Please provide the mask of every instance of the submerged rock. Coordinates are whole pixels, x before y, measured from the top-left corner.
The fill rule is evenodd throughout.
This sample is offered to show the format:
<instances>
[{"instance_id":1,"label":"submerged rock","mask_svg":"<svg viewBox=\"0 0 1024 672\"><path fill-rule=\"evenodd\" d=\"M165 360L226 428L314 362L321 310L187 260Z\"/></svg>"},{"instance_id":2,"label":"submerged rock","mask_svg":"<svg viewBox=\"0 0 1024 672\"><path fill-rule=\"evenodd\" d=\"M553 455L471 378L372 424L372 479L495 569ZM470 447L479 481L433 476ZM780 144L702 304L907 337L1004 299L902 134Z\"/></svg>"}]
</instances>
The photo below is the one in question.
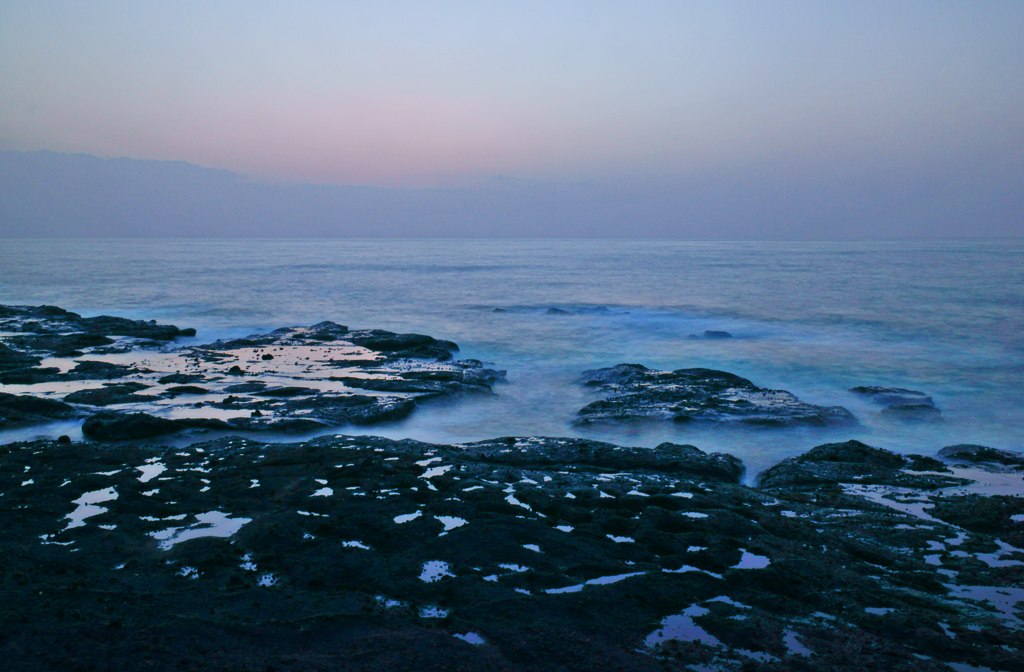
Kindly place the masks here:
<instances>
[{"instance_id":1,"label":"submerged rock","mask_svg":"<svg viewBox=\"0 0 1024 672\"><path fill-rule=\"evenodd\" d=\"M580 379L583 384L605 390L611 394L608 398L593 402L579 411L573 424L578 425L636 420L651 420L765 427L815 427L856 425L857 421L849 411L839 406L823 407L803 402L790 392L760 388L748 380L727 372L701 368L681 369L670 372L652 370L638 364L621 364L614 367L585 371Z\"/></svg>"},{"instance_id":2,"label":"submerged rock","mask_svg":"<svg viewBox=\"0 0 1024 672\"><path fill-rule=\"evenodd\" d=\"M881 416L888 418L896 418L903 421L926 422L944 422L939 409L933 406L922 404L897 404L882 409Z\"/></svg>"},{"instance_id":3,"label":"submerged rock","mask_svg":"<svg viewBox=\"0 0 1024 672\"><path fill-rule=\"evenodd\" d=\"M884 406L911 404L934 406L934 400L923 392L902 388L874 386L858 386L850 389L850 392L867 397L871 402Z\"/></svg>"},{"instance_id":4,"label":"submerged rock","mask_svg":"<svg viewBox=\"0 0 1024 672\"><path fill-rule=\"evenodd\" d=\"M719 330L705 330L702 335L690 334L687 338L693 340L697 339L714 340L725 340L733 338L733 336L730 332Z\"/></svg>"},{"instance_id":5,"label":"submerged rock","mask_svg":"<svg viewBox=\"0 0 1024 672\"><path fill-rule=\"evenodd\" d=\"M917 422L942 422L941 412L935 405L931 397L922 392L903 388L872 386L860 386L849 389L849 391L867 398L874 403L886 407L880 412L883 417L904 421Z\"/></svg>"}]
</instances>

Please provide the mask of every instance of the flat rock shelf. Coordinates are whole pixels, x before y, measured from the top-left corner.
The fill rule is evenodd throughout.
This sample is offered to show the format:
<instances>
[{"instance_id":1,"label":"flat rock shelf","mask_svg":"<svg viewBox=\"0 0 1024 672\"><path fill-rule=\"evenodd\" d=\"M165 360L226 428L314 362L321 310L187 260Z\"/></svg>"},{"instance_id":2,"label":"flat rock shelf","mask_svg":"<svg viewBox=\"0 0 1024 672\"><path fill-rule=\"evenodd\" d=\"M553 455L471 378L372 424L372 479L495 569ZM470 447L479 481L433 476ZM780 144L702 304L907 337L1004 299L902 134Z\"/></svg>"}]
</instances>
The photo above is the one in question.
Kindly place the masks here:
<instances>
[{"instance_id":1,"label":"flat rock shelf","mask_svg":"<svg viewBox=\"0 0 1024 672\"><path fill-rule=\"evenodd\" d=\"M885 669L892 670L1019 669L1024 642L1020 608L1024 595L1024 501L1020 497L1023 455L959 446L938 457L903 456L852 441L821 446L766 471L755 488L739 485L740 461L682 445L630 448L580 439L509 437L458 446L359 436L332 436L289 445L226 437L177 448L139 444L28 442L0 446L0 650L11 669L286 669L693 670Z\"/></svg>"},{"instance_id":2,"label":"flat rock shelf","mask_svg":"<svg viewBox=\"0 0 1024 672\"><path fill-rule=\"evenodd\" d=\"M825 444L776 464L745 486L742 460L679 443L632 448L583 438L509 437L452 445L332 433L343 427L398 421L429 400L491 394L505 373L474 359L455 360L456 344L424 335L352 329L333 321L200 345L192 329L106 316L87 318L53 306L0 306L0 428L82 422L82 442L69 438L0 444L0 657L11 670L213 669L246 672L274 670L992 670L1024 670L1024 454L977 445L936 446L935 455L902 455L855 441ZM773 428L855 425L846 408L817 406L726 372L707 369L661 371L625 364L584 373L580 381L604 397L581 409L575 423L666 422ZM855 388L898 422L937 422L940 413L925 393L902 388ZM266 432L304 434L289 443L268 442Z\"/></svg>"},{"instance_id":3,"label":"flat rock shelf","mask_svg":"<svg viewBox=\"0 0 1024 672\"><path fill-rule=\"evenodd\" d=\"M451 354L459 349L454 343L419 334L397 334L380 330L356 330L328 321L308 327L285 328L245 338L183 347L172 341L195 335L195 330L111 317L84 318L57 307L0 306L0 428L72 418L86 418L82 432L89 438L105 441L146 439L190 430L305 432L351 424L366 425L403 419L425 400L473 394L492 394L492 384L504 378L504 372L485 368L478 360L454 360Z\"/></svg>"}]
</instances>

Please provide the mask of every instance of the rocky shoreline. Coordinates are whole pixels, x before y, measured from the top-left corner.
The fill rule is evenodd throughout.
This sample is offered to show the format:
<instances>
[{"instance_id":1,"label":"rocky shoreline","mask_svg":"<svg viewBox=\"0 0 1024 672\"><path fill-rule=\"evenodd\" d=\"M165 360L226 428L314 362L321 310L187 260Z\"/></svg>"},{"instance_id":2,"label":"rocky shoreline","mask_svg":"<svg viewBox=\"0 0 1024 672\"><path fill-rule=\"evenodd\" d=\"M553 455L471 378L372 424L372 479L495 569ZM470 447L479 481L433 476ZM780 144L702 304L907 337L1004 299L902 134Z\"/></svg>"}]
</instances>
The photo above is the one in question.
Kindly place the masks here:
<instances>
[{"instance_id":1,"label":"rocky shoreline","mask_svg":"<svg viewBox=\"0 0 1024 672\"><path fill-rule=\"evenodd\" d=\"M98 669L188 666L238 670L289 669L691 669L694 664L721 669L948 669L946 662L998 670L1019 670L1024 636L1019 608L1024 594L1024 501L1019 495L1024 456L958 446L939 457L903 456L855 442L822 446L764 472L755 488L738 484L742 466L737 459L671 443L653 449L627 448L578 439L510 438L451 447L371 437L333 436L295 444L273 444L239 438L222 438L181 447L30 441L0 446L2 593L0 651L20 669ZM986 473L1017 483L1017 495L984 495Z\"/></svg>"},{"instance_id":2,"label":"rocky shoreline","mask_svg":"<svg viewBox=\"0 0 1024 672\"><path fill-rule=\"evenodd\" d=\"M504 379L504 372L486 368L479 360L452 360L457 344L418 334L397 334L381 330L356 330L328 321L308 327L281 328L269 333L207 344L180 346L173 341L196 334L195 330L111 317L84 318L54 306L0 306L0 427L39 424L58 419L86 418L82 432L89 438L104 441L138 440L193 430L306 433L348 425L369 425L406 418L419 404L434 399L493 393L492 385Z\"/></svg>"},{"instance_id":3,"label":"rocky shoreline","mask_svg":"<svg viewBox=\"0 0 1024 672\"><path fill-rule=\"evenodd\" d=\"M855 441L826 444L772 466L746 486L742 461L674 442L642 449L576 438L511 437L454 445L337 434L289 443L261 442L258 433L383 422L430 400L490 393L503 374L473 360L452 360L456 345L425 336L356 329L328 323L206 345L174 343L189 334L174 327L106 318L89 323L59 308L0 308L0 417L8 426L84 417L90 441L43 440L0 444L0 650L9 669L440 670L1024 670L1024 455L980 446L948 446L931 455L902 455ZM583 374L617 409L659 409L652 419L672 404L703 408L704 421L729 426L731 418L763 417L765 397L795 418L845 418L849 414L810 405L724 372L687 369L663 373L628 365ZM921 392L888 388L882 406L928 405ZM191 435L185 447L152 442L168 433Z\"/></svg>"}]
</instances>

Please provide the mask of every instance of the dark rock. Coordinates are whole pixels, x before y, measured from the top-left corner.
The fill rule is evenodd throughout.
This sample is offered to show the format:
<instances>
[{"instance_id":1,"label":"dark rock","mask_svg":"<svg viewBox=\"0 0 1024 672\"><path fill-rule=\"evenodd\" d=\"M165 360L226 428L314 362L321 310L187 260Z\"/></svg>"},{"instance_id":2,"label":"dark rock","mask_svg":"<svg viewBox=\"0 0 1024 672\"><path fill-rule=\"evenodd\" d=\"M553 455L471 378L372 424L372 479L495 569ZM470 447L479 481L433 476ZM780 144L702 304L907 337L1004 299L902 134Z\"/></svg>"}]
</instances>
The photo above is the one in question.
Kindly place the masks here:
<instances>
[{"instance_id":1,"label":"dark rock","mask_svg":"<svg viewBox=\"0 0 1024 672\"><path fill-rule=\"evenodd\" d=\"M430 358L445 361L451 359L451 353L459 350L458 346L451 341L439 340L429 336L418 334L398 334L381 330L366 330L348 333L344 338L348 341L376 352L388 353L397 357Z\"/></svg>"},{"instance_id":2,"label":"dark rock","mask_svg":"<svg viewBox=\"0 0 1024 672\"><path fill-rule=\"evenodd\" d=\"M452 352L459 348L454 343L419 334L401 334L380 330L350 331L347 326L325 321L309 327L284 328L248 337L165 351L179 371L172 373L158 373L135 366L79 359L73 369L65 373L56 367L38 368L43 356L58 355L81 358L81 350L67 350L78 346L96 355L127 354L155 345L164 348L166 338L189 333L155 323L105 316L86 318L64 312L15 307L3 309L10 316L2 328L15 335L4 337L0 354L0 382L28 384L93 380L105 382L101 388L68 393L67 401L92 407L155 401L159 398L138 392L157 383L170 386L160 395L164 401L188 394L212 394L214 407L246 411L249 416L230 423L199 418L176 420L177 428L268 431L311 431L333 426L394 421L406 417L422 399L476 393L491 394L491 385L504 378L504 372L487 369L477 360L452 361ZM245 371L251 360L272 361L280 358L278 350L289 350L298 346L312 350L301 355L306 364L294 380L328 381L333 368L373 370L373 375L352 376L352 385L387 393L376 397L348 394L346 388L324 391L299 384L268 390L258 371ZM347 346L361 346L375 353L356 359ZM10 412L9 422L44 421L40 416L14 417ZM225 384L225 375L252 377L244 382ZM99 437L104 423L95 420L90 426ZM115 345L108 335L129 336L134 340L122 340ZM158 431L177 431L174 425L163 423ZM285 404L272 402L269 398L285 400ZM146 360L140 351L137 363Z\"/></svg>"},{"instance_id":3,"label":"dark rock","mask_svg":"<svg viewBox=\"0 0 1024 672\"><path fill-rule=\"evenodd\" d=\"M732 334L726 331L706 330L703 334L703 339L718 340L729 339L733 338Z\"/></svg>"},{"instance_id":4,"label":"dark rock","mask_svg":"<svg viewBox=\"0 0 1024 672\"><path fill-rule=\"evenodd\" d=\"M331 380L342 382L348 387L386 392L416 393L423 397L449 396L467 394L492 394L491 384L504 379L505 372L487 369L467 367L461 370L427 371L413 371L401 372L401 379L382 379L347 377L330 377Z\"/></svg>"},{"instance_id":5,"label":"dark rock","mask_svg":"<svg viewBox=\"0 0 1024 672\"><path fill-rule=\"evenodd\" d=\"M170 341L179 336L195 336L195 329L187 329L188 334L183 332L173 325L158 325L154 321L132 320L125 318L109 316L98 316L90 318L80 318L77 322L78 327L92 334L127 336L162 341Z\"/></svg>"},{"instance_id":6,"label":"dark rock","mask_svg":"<svg viewBox=\"0 0 1024 672\"><path fill-rule=\"evenodd\" d=\"M345 337L349 331L349 327L330 321L324 321L314 325L309 328L309 334L322 341L338 340Z\"/></svg>"},{"instance_id":7,"label":"dark rock","mask_svg":"<svg viewBox=\"0 0 1024 672\"><path fill-rule=\"evenodd\" d=\"M55 306L44 305L40 306L4 306L0 305L0 316L5 318L14 317L62 318L70 320L76 320L80 319L80 315Z\"/></svg>"},{"instance_id":8,"label":"dark rock","mask_svg":"<svg viewBox=\"0 0 1024 672\"><path fill-rule=\"evenodd\" d=\"M60 435L57 440L58 444L67 444L71 443L71 438L67 435Z\"/></svg>"},{"instance_id":9,"label":"dark rock","mask_svg":"<svg viewBox=\"0 0 1024 672\"><path fill-rule=\"evenodd\" d=\"M318 389L296 386L277 387L276 388L264 389L255 393L256 396L265 397L289 397L313 395L318 394Z\"/></svg>"},{"instance_id":10,"label":"dark rock","mask_svg":"<svg viewBox=\"0 0 1024 672\"><path fill-rule=\"evenodd\" d=\"M804 463L854 463L889 469L896 469L903 468L908 461L901 455L884 449L876 448L855 440L851 440L840 443L832 443L820 445L801 455L792 458L795 462Z\"/></svg>"},{"instance_id":11,"label":"dark rock","mask_svg":"<svg viewBox=\"0 0 1024 672\"><path fill-rule=\"evenodd\" d=\"M41 357L32 355L15 350L0 342L0 372L9 371L31 367L38 365L41 361Z\"/></svg>"},{"instance_id":12,"label":"dark rock","mask_svg":"<svg viewBox=\"0 0 1024 672\"><path fill-rule=\"evenodd\" d=\"M974 444L958 444L939 449L938 455L948 459L976 463L989 463L1013 467L1024 468L1024 454L1016 452L997 449Z\"/></svg>"},{"instance_id":13,"label":"dark rock","mask_svg":"<svg viewBox=\"0 0 1024 672\"><path fill-rule=\"evenodd\" d=\"M910 462L908 469L912 471L925 471L950 472L949 468L941 461L931 457L916 455L908 455L907 458Z\"/></svg>"},{"instance_id":14,"label":"dark rock","mask_svg":"<svg viewBox=\"0 0 1024 672\"><path fill-rule=\"evenodd\" d=\"M820 445L801 455L787 459L760 474L757 480L759 487L765 489L802 489L847 483L885 485L916 488L928 490L966 484L966 480L947 476L911 474L906 471L920 462L890 451L869 446L859 441L852 440L844 442Z\"/></svg>"},{"instance_id":15,"label":"dark rock","mask_svg":"<svg viewBox=\"0 0 1024 672\"><path fill-rule=\"evenodd\" d=\"M78 416L78 411L71 406L62 402L46 398L40 398L24 395L16 395L0 392L0 427L7 427L24 424L31 424L58 419L66 419Z\"/></svg>"},{"instance_id":16,"label":"dark rock","mask_svg":"<svg viewBox=\"0 0 1024 672\"><path fill-rule=\"evenodd\" d=\"M794 491L765 492L707 475L673 471L670 463L709 458L691 447L629 448L579 440L507 437L461 447L364 436L327 436L297 444L264 443L234 436L186 446L36 442L0 446L0 485L5 513L0 545L0 629L4 634L5 670L111 669L344 670L628 670L638 672L699 669L938 671L949 667L1018 670L1024 634L1012 602L1020 577L1020 566L988 566L978 554L994 552L1024 500L1010 497L986 506L933 493L937 520L928 521L854 496L813 497ZM892 458L862 446L821 447L804 464L886 466ZM79 496L108 488L118 494L98 506L82 526L67 525ZM961 587L993 586L999 609L960 595ZM236 524L230 538L208 537L211 511ZM951 539L963 530L943 523L947 509L971 530L954 548ZM422 581L426 563L444 563L450 576ZM166 468L156 481L141 482L140 469L158 463ZM453 637L470 631L485 641L478 647ZM445 618L425 618L434 608L444 609ZM957 572L955 580L937 573L937 567ZM1010 564L1023 556L1005 551Z\"/></svg>"},{"instance_id":17,"label":"dark rock","mask_svg":"<svg viewBox=\"0 0 1024 672\"><path fill-rule=\"evenodd\" d=\"M113 340L102 334L96 333L72 333L65 334L26 335L8 338L8 342L19 348L40 351L59 356L76 356L82 354L81 350L99 346L114 344Z\"/></svg>"},{"instance_id":18,"label":"dark rock","mask_svg":"<svg viewBox=\"0 0 1024 672\"><path fill-rule=\"evenodd\" d=\"M534 469L552 469L562 465L574 468L596 468L618 472L654 472L672 474L680 477L728 483L738 483L745 470L742 461L731 455L719 453L708 454L693 446L665 442L654 448L631 448L587 439L532 437L521 441L511 436L487 441L466 444L461 455L464 459Z\"/></svg>"},{"instance_id":19,"label":"dark rock","mask_svg":"<svg viewBox=\"0 0 1024 672\"><path fill-rule=\"evenodd\" d=\"M968 556L935 550L960 532L937 519L928 521L854 497L823 502L790 492L763 492L721 480L673 472L663 458L691 454L685 447L634 449L554 438L510 438L454 448L369 436L326 436L298 444L265 444L234 435L187 447L62 445L50 442L5 446L0 453L0 486L7 515L3 519L0 625L5 634L5 669L160 669L293 670L620 670L643 671L704 669L936 671L947 669L946 660L976 668L1017 670L1024 634L1011 605L995 609L956 594L960 586L996 586L1007 596L1018 584L1020 568L993 568L971 556L998 550L990 532L972 532L959 546ZM66 517L82 494L110 488L119 496L103 502L83 526L71 528ZM841 458L875 464L888 458L858 449L818 451L825 465ZM230 538L204 537L212 511L238 524ZM158 462L166 468L157 481L141 482L138 468ZM422 581L427 562L443 564L451 576ZM936 573L935 554L957 574L954 581ZM452 636L469 632L483 638L478 647ZM705 633L717 643L684 639L692 632ZM437 607L445 618L424 618Z\"/></svg>"},{"instance_id":20,"label":"dark rock","mask_svg":"<svg viewBox=\"0 0 1024 672\"><path fill-rule=\"evenodd\" d=\"M232 428L250 431L271 432L290 434L303 434L323 430L332 425L310 418L271 418L256 416L251 416L247 418L233 418L227 422Z\"/></svg>"},{"instance_id":21,"label":"dark rock","mask_svg":"<svg viewBox=\"0 0 1024 672\"><path fill-rule=\"evenodd\" d=\"M209 392L208 388L192 385L180 385L178 386L173 386L168 388L166 392L168 396L173 396L187 394L205 394Z\"/></svg>"},{"instance_id":22,"label":"dark rock","mask_svg":"<svg viewBox=\"0 0 1024 672\"><path fill-rule=\"evenodd\" d=\"M202 381L205 377L201 374L192 374L174 373L162 377L157 381L161 384L177 384L182 385Z\"/></svg>"},{"instance_id":23,"label":"dark rock","mask_svg":"<svg viewBox=\"0 0 1024 672\"><path fill-rule=\"evenodd\" d=\"M143 413L126 414L110 412L100 412L88 418L83 425L82 430L85 436L92 439L109 442L138 440L152 438L181 431L187 427L176 421L157 417Z\"/></svg>"},{"instance_id":24,"label":"dark rock","mask_svg":"<svg viewBox=\"0 0 1024 672\"><path fill-rule=\"evenodd\" d=\"M852 414L843 407L821 407L803 402L789 392L759 388L749 381L730 373L702 368L682 369L670 372L655 371L638 364L621 364L614 367L583 372L581 381L585 385L599 387L609 392L613 396L592 403L580 410L574 424L581 425L629 420L651 420L765 427L826 426L848 426L858 424Z\"/></svg>"},{"instance_id":25,"label":"dark rock","mask_svg":"<svg viewBox=\"0 0 1024 672\"><path fill-rule=\"evenodd\" d=\"M909 404L919 405L934 406L934 402L931 397L919 391L893 387L867 386L857 386L848 391L866 397L874 403L884 406L893 406Z\"/></svg>"},{"instance_id":26,"label":"dark rock","mask_svg":"<svg viewBox=\"0 0 1024 672\"><path fill-rule=\"evenodd\" d=\"M581 383L590 386L627 386L645 381L652 371L643 365L637 364L620 364L614 367L584 371L581 377Z\"/></svg>"},{"instance_id":27,"label":"dark rock","mask_svg":"<svg viewBox=\"0 0 1024 672\"><path fill-rule=\"evenodd\" d=\"M0 383L10 385L20 384L21 385L29 385L61 379L60 369L55 367L36 367L32 368L15 369L10 371L0 372Z\"/></svg>"},{"instance_id":28,"label":"dark rock","mask_svg":"<svg viewBox=\"0 0 1024 672\"><path fill-rule=\"evenodd\" d=\"M868 398L874 403L885 406L880 413L885 418L908 422L942 422L941 412L935 405L933 399L922 392L901 388L870 386L860 386L849 389L854 393Z\"/></svg>"},{"instance_id":29,"label":"dark rock","mask_svg":"<svg viewBox=\"0 0 1024 672\"><path fill-rule=\"evenodd\" d=\"M966 495L944 498L939 501L928 512L938 519L974 532L989 534L1002 534L1017 527L1024 531L1024 527L1017 523L1013 518L1024 515L1024 498L1017 496L999 496Z\"/></svg>"},{"instance_id":30,"label":"dark rock","mask_svg":"<svg viewBox=\"0 0 1024 672\"><path fill-rule=\"evenodd\" d=\"M939 409L925 404L900 404L884 408L881 412L882 416L888 418L897 418L902 421L925 422L944 422Z\"/></svg>"},{"instance_id":31,"label":"dark rock","mask_svg":"<svg viewBox=\"0 0 1024 672\"><path fill-rule=\"evenodd\" d=\"M65 396L64 401L68 403L74 403L95 406L105 406L119 404L153 401L159 398L151 395L140 395L135 393L139 388L135 385L111 384L104 387L96 389L80 390Z\"/></svg>"},{"instance_id":32,"label":"dark rock","mask_svg":"<svg viewBox=\"0 0 1024 672\"><path fill-rule=\"evenodd\" d=\"M99 380L121 378L141 371L131 365L122 365L96 360L84 360L78 362L74 368L70 371L67 377L70 380Z\"/></svg>"},{"instance_id":33,"label":"dark rock","mask_svg":"<svg viewBox=\"0 0 1024 672\"><path fill-rule=\"evenodd\" d=\"M284 415L293 415L300 411L313 410L313 413L302 418L319 424L342 425L349 424L366 425L399 420L408 416L415 408L415 400L395 397L380 397L360 395L335 395L331 394L291 399L285 402Z\"/></svg>"},{"instance_id":34,"label":"dark rock","mask_svg":"<svg viewBox=\"0 0 1024 672\"><path fill-rule=\"evenodd\" d=\"M226 392L233 394L239 393L241 394L258 393L266 387L266 383L255 381L230 385L224 388Z\"/></svg>"}]
</instances>

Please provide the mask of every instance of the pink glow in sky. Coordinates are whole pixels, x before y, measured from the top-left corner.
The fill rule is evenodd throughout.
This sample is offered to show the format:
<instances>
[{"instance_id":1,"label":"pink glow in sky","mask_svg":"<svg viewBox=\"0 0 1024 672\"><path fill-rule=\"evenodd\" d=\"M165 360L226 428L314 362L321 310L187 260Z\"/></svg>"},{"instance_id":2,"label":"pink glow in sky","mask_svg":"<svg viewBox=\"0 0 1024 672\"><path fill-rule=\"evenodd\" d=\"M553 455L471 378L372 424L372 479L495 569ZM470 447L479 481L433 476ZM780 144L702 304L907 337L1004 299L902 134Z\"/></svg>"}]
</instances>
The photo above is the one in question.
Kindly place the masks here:
<instances>
[{"instance_id":1,"label":"pink glow in sky","mask_svg":"<svg viewBox=\"0 0 1024 672\"><path fill-rule=\"evenodd\" d=\"M676 3L522 3L509 10L476 3L305 3L299 8L269 3L136 3L108 2L6 3L0 9L0 149L71 151L106 156L184 160L269 181L391 185L450 184L497 175L526 179L567 180L669 175L766 160L895 160L956 147L999 146L1023 136L1024 5L1012 2L898 2L827 8L818 3L712 3L683 7Z\"/></svg>"},{"instance_id":2,"label":"pink glow in sky","mask_svg":"<svg viewBox=\"0 0 1024 672\"><path fill-rule=\"evenodd\" d=\"M1020 0L898 0L827 3L811 0L622 3L609 0L525 0L513 4L400 0L286 3L248 0L157 2L111 0L32 2L0 2L0 170L7 170L8 220L18 219L16 235L31 235L45 225L68 232L61 212L81 212L90 235L147 235L154 208L167 211L164 232L208 233L213 225L238 235L578 235L801 237L1019 235L1024 225L1024 7ZM180 171L164 166L19 155L10 152L80 153L106 159L176 161L231 171L242 186L227 187L212 173ZM353 186L448 189L444 192L351 191ZM302 183L337 188L303 191ZM195 195L191 202L166 195Z\"/></svg>"}]
</instances>

